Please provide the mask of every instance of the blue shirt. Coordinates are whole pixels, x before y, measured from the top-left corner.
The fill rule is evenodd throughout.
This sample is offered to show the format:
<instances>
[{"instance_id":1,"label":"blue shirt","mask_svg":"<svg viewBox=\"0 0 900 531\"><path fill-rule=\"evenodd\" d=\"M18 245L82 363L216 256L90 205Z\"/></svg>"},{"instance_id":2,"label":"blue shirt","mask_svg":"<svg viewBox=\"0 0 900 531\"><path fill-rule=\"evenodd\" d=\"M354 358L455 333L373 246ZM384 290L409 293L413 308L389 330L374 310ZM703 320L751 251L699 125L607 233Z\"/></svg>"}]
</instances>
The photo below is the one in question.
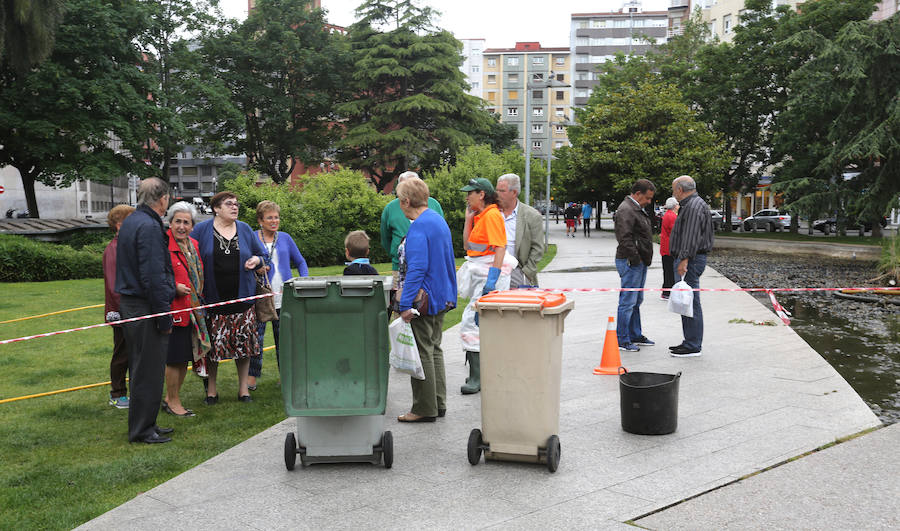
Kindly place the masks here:
<instances>
[{"instance_id":1,"label":"blue shirt","mask_svg":"<svg viewBox=\"0 0 900 531\"><path fill-rule=\"evenodd\" d=\"M592 212L592 208L590 204L585 204L582 208L582 217L585 219L590 219L591 217Z\"/></svg>"},{"instance_id":2,"label":"blue shirt","mask_svg":"<svg viewBox=\"0 0 900 531\"><path fill-rule=\"evenodd\" d=\"M403 293L398 307L401 312L411 308L414 299L419 289L424 289L428 296L429 305L428 314L435 315L446 309L455 307L457 302L457 293L456 274L451 233L446 221L436 212L428 208L410 224L405 243L406 274L403 285Z\"/></svg>"}]
</instances>

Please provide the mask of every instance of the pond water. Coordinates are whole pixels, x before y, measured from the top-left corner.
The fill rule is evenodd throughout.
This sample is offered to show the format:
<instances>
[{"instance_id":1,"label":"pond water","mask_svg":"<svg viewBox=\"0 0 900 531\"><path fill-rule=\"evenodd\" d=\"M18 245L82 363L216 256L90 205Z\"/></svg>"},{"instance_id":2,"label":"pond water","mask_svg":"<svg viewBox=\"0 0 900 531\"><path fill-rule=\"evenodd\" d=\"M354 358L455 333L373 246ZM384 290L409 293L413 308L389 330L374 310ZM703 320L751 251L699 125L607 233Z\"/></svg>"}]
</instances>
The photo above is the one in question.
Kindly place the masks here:
<instances>
[{"instance_id":1,"label":"pond water","mask_svg":"<svg viewBox=\"0 0 900 531\"><path fill-rule=\"evenodd\" d=\"M886 425L900 421L900 306L851 301L839 298L828 292L815 293L779 293L778 300L792 315L791 327L839 372ZM710 256L709 265L742 287L851 287L872 285L866 281L878 275L875 263L869 262L732 250L717 250ZM764 293L753 293L755 297L769 309L772 305Z\"/></svg>"}]
</instances>

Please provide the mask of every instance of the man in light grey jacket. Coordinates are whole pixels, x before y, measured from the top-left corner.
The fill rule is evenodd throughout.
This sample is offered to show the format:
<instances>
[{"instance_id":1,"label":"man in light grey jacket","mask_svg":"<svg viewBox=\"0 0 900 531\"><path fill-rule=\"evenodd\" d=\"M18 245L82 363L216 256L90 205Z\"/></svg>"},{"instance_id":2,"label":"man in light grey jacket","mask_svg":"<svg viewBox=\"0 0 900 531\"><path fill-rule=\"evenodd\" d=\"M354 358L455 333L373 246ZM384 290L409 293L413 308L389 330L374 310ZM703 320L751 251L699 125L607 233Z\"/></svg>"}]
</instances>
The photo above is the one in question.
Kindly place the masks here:
<instances>
[{"instance_id":1,"label":"man in light grey jacket","mask_svg":"<svg viewBox=\"0 0 900 531\"><path fill-rule=\"evenodd\" d=\"M537 265L545 251L543 240L542 216L537 210L517 199L521 188L519 175L510 173L499 176L496 188L498 199L498 205L504 217L507 235L507 252L514 254L520 265L512 272L511 277L510 289L514 289L522 285L538 286Z\"/></svg>"}]
</instances>

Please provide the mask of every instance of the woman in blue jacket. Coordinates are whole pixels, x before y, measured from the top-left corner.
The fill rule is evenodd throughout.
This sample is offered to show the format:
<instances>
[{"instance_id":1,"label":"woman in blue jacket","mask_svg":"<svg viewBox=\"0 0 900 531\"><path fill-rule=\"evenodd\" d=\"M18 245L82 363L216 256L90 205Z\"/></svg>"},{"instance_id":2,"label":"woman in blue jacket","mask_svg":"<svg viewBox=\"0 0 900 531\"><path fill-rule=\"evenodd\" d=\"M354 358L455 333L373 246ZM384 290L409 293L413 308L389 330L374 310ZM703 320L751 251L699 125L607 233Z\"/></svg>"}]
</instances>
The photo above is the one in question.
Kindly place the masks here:
<instances>
[{"instance_id":1,"label":"woman in blue jacket","mask_svg":"<svg viewBox=\"0 0 900 531\"><path fill-rule=\"evenodd\" d=\"M398 186L399 207L412 222L399 251L401 284L397 309L401 318L410 323L418 348L426 380L411 379L413 402L410 412L398 417L399 422L432 422L446 413L446 379L441 342L444 314L457 305L457 288L455 264L450 230L443 217L428 207L429 190L426 183L420 179L407 179ZM418 316L412 311L413 307L419 312Z\"/></svg>"},{"instance_id":2,"label":"woman in blue jacket","mask_svg":"<svg viewBox=\"0 0 900 531\"><path fill-rule=\"evenodd\" d=\"M213 218L197 224L191 235L199 244L199 251L204 267L204 297L207 304L256 295L256 272L263 273L267 256L266 250L248 224L237 220L239 211L239 203L235 194L225 191L217 194L211 198L210 203L215 213ZM238 400L244 402L251 402L248 387L248 377L250 358L259 356L257 322L253 301L209 308L208 313L208 326L212 347L207 357L208 382L206 404L213 405L218 402L216 382L218 362L223 359L234 359L238 374L239 387Z\"/></svg>"},{"instance_id":3,"label":"woman in blue jacket","mask_svg":"<svg viewBox=\"0 0 900 531\"><path fill-rule=\"evenodd\" d=\"M280 207L275 202L264 200L259 203L256 210L257 220L261 230L257 231L256 235L265 247L269 256L269 260L267 264L268 278L273 291L276 311L279 316L282 302L283 283L292 277L292 266L297 269L300 277L308 277L308 270L306 262L293 239L289 234L279 231L280 221ZM260 356L251 358L249 372L249 390L256 390L256 380L261 374L266 323L261 321L258 326ZM276 359L280 361L279 352L279 320L274 320L272 324L276 353Z\"/></svg>"}]
</instances>

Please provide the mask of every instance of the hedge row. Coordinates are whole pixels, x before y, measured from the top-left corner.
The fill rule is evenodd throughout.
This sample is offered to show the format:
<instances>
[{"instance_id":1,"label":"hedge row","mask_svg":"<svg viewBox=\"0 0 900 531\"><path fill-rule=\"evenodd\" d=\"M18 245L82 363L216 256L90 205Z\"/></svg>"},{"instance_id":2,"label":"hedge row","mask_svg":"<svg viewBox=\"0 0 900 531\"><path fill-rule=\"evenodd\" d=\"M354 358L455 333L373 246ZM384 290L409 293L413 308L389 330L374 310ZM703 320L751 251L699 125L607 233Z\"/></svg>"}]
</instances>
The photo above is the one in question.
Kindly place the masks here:
<instances>
[{"instance_id":1,"label":"hedge row","mask_svg":"<svg viewBox=\"0 0 900 531\"><path fill-rule=\"evenodd\" d=\"M0 235L0 282L23 282L61 280L88 278L102 278L102 250L98 252L90 250L76 250L69 246L35 241L22 236L10 235Z\"/></svg>"}]
</instances>

